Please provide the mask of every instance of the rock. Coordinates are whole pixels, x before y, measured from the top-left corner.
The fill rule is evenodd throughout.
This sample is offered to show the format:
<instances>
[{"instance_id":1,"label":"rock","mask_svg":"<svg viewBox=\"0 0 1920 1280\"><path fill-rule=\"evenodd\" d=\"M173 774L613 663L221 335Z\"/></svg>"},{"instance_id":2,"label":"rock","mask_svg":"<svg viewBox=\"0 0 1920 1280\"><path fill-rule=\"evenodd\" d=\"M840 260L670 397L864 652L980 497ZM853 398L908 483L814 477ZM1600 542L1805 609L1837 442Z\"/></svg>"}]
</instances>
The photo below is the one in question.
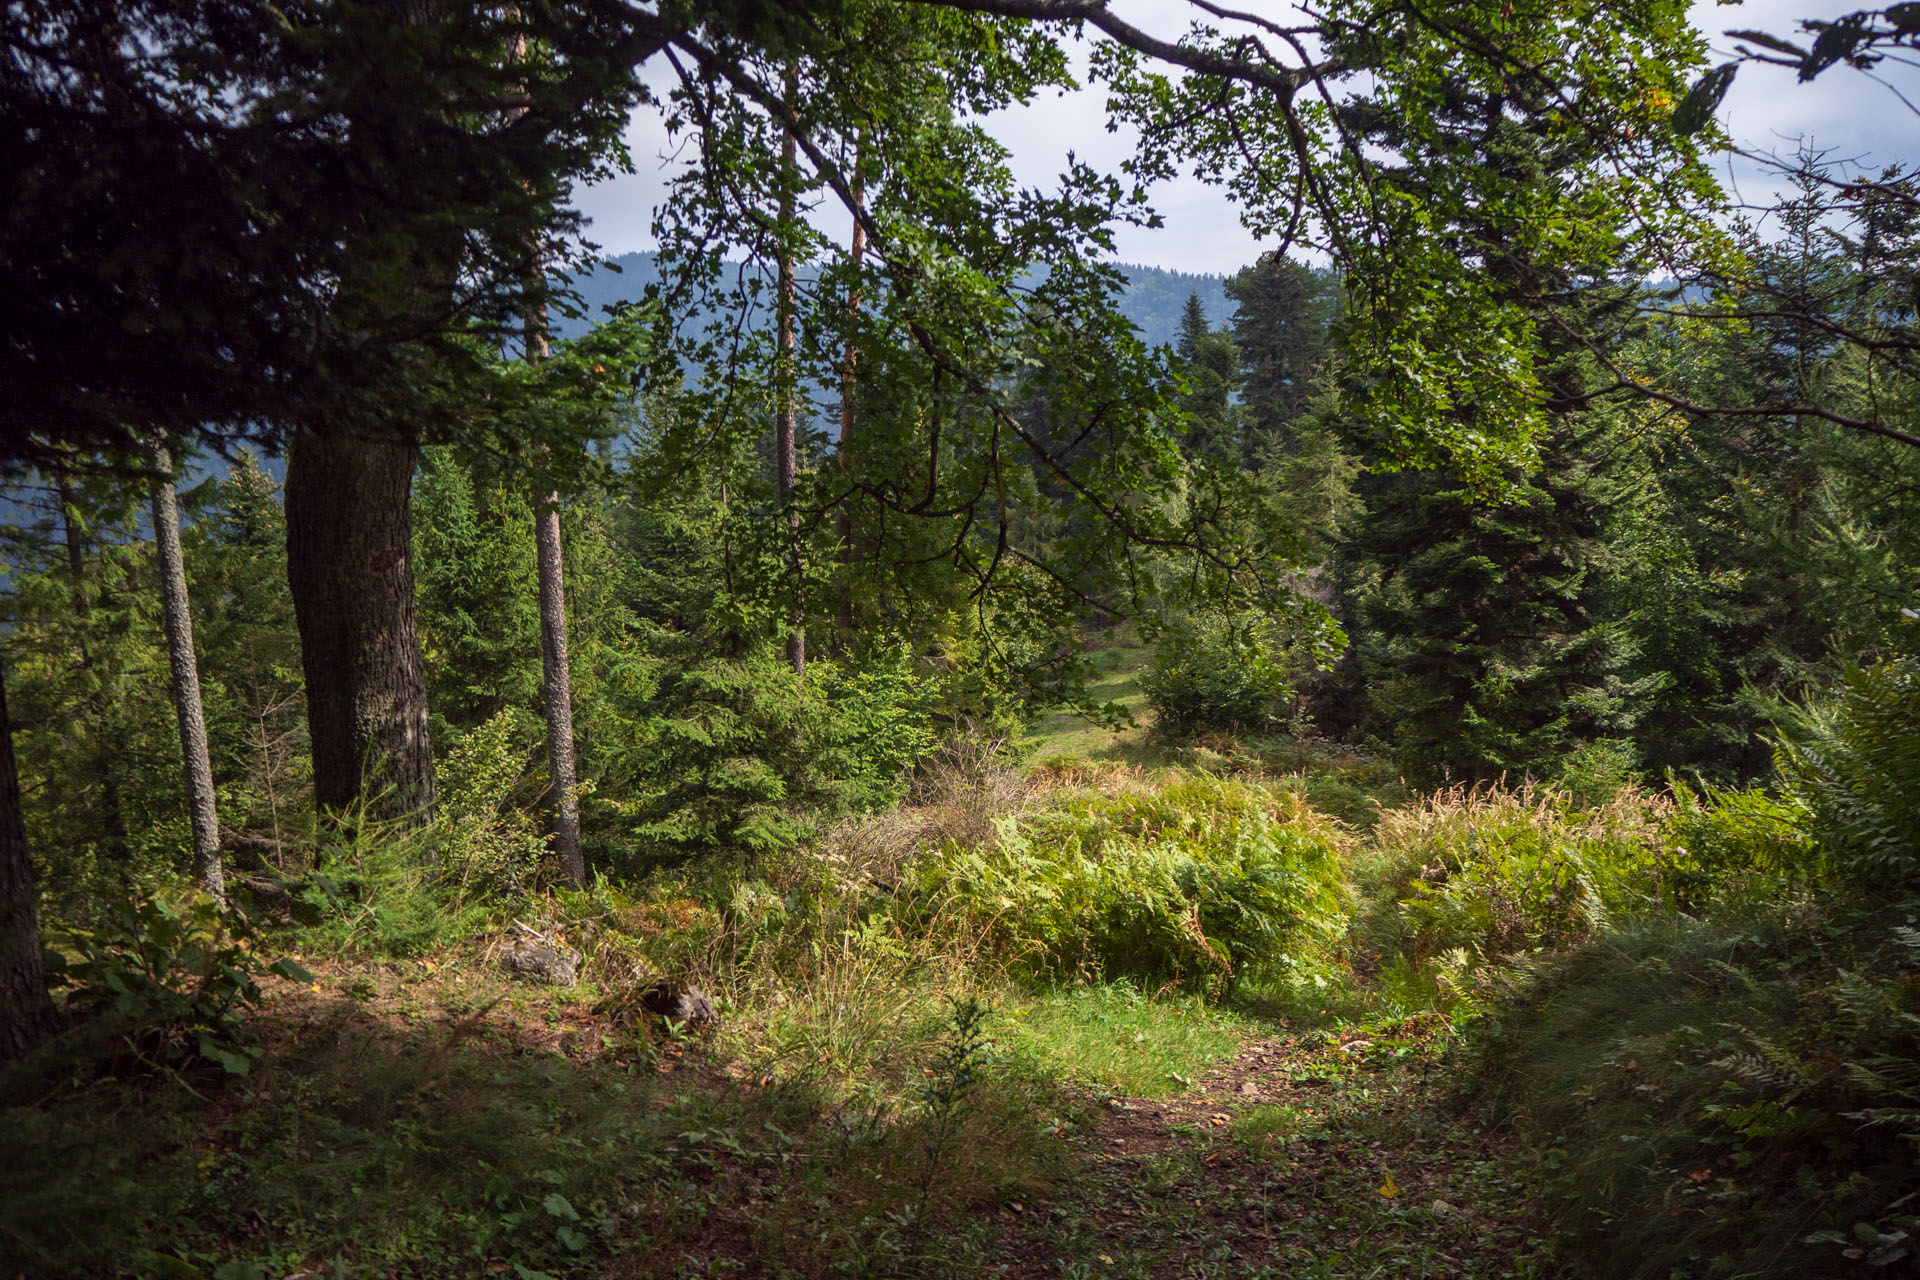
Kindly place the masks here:
<instances>
[{"instance_id":1,"label":"rock","mask_svg":"<svg viewBox=\"0 0 1920 1280\"><path fill-rule=\"evenodd\" d=\"M580 955L577 951L548 942L519 938L508 942L500 952L500 961L503 967L516 974L556 985L571 986L577 981Z\"/></svg>"},{"instance_id":2,"label":"rock","mask_svg":"<svg viewBox=\"0 0 1920 1280\"><path fill-rule=\"evenodd\" d=\"M502 966L512 972L556 985L570 986L576 983L582 957L580 952L516 920L513 927L517 935L506 943L498 953Z\"/></svg>"},{"instance_id":3,"label":"rock","mask_svg":"<svg viewBox=\"0 0 1920 1280\"><path fill-rule=\"evenodd\" d=\"M1258 1085L1252 1081L1246 1081L1240 1086L1240 1091L1243 1095L1250 1096L1257 1096L1259 1092Z\"/></svg>"},{"instance_id":4,"label":"rock","mask_svg":"<svg viewBox=\"0 0 1920 1280\"><path fill-rule=\"evenodd\" d=\"M641 989L638 994L640 1006L654 1015L682 1024L689 1030L702 1030L719 1026L720 1017L713 999L703 990L672 979L661 979Z\"/></svg>"}]
</instances>

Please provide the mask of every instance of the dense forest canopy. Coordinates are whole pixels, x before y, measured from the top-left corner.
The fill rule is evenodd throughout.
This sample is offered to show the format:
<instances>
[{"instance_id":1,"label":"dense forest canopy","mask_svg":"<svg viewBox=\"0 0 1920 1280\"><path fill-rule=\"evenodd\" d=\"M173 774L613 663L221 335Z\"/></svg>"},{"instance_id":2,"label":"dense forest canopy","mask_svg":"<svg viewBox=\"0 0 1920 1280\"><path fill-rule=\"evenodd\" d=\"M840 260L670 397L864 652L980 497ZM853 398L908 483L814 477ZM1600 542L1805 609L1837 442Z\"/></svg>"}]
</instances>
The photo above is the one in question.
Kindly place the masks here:
<instances>
[{"instance_id":1,"label":"dense forest canopy","mask_svg":"<svg viewBox=\"0 0 1920 1280\"><path fill-rule=\"evenodd\" d=\"M956 1224L1043 1186L1085 1187L1090 1097L1132 1115L1248 1045L1238 1061L1285 1062L1288 1100L1229 1121L1248 1214L1269 1225L1283 1192L1266 1171L1320 1143L1325 1195L1369 1205L1330 1275L1429 1229L1535 1275L1634 1225L1609 1274L1822 1274L1909 1248L1920 1056L1920 170L1912 157L1742 150L1715 117L1738 78L1884 82L1908 115L1920 6L1729 31L1721 65L1680 0L1340 0L1278 13L1161 4L1138 21L1097 0L31 0L6 6L0 108L0 1096L21 1136L0 1185L0 1265L26 1274L598 1273L683 1248L678 1265L765 1261L767 1273L980 1274L1067 1245L993 1242ZM988 121L1085 79L1139 140L1112 170L1071 157L1055 182L1016 181ZM1154 193L1177 173L1215 185L1264 249L1224 276L1117 261L1116 231L1160 226ZM678 155L645 253L605 259L576 207L582 186L630 167L623 131L637 112ZM1399 1207L1366 1126L1435 1127L1464 1191L1427 1184ZM558 1076L507 1068L476 1042L534 1022L574 1030L555 1048ZM433 989L445 1043L422 1048L391 1019L384 973ZM462 1128L474 1081L491 1078L523 1153ZM761 1205L809 1222L831 1206L846 1223L780 1245L750 1226ZM273 1172L182 1199L219 1160L270 1150ZM1137 1274L1214 1274L1142 1226ZM84 1115L151 1106L120 1165ZM1785 193L1752 208L1715 178L1729 154ZM1465 1214L1433 1190L1500 1200L1500 1167L1552 1189ZM126 1233L83 1224L99 1185L128 1203ZM340 1187L379 1202L386 1233L357 1239ZM1499 1162L1473 1162L1459 1106L1482 1107ZM1281 1087L1250 1066L1230 1081L1249 1100ZM705 1100L647 1103L657 1073Z\"/></svg>"}]
</instances>

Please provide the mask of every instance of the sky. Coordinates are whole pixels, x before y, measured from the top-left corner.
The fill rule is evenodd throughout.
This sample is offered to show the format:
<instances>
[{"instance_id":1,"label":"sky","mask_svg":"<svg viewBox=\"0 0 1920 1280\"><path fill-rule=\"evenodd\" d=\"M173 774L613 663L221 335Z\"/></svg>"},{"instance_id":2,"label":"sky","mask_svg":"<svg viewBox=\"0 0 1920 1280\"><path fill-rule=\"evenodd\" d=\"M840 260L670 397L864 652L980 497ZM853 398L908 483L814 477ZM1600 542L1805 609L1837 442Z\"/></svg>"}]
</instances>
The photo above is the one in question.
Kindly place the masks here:
<instances>
[{"instance_id":1,"label":"sky","mask_svg":"<svg viewBox=\"0 0 1920 1280\"><path fill-rule=\"evenodd\" d=\"M1887 88L1847 68L1833 68L1809 84L1799 84L1792 70L1749 64L1741 69L1718 115L1728 131L1745 149L1792 154L1802 139L1840 159L1884 164L1912 158L1920 137L1920 118ZM1220 190L1185 176L1155 188L1150 198L1166 224L1157 230L1123 227L1116 234L1118 260L1199 273L1231 273L1256 258L1264 247L1241 226L1237 211ZM997 114L985 124L1012 152L1012 170L1021 186L1051 188L1070 151L1097 167L1115 170L1131 149L1129 133L1107 133L1104 94L1095 89L1055 96ZM654 247L649 232L652 208L662 195L674 162L654 111L637 112L627 136L636 171L581 191L578 205L590 218L589 237L613 255ZM1733 42L1721 34L1728 29L1755 29L1795 39L1800 18L1837 16L1879 0L1750 0L1732 4L1707 1L1692 5L1693 23L1708 35L1715 65L1732 57ZM1182 32L1190 9L1184 0L1111 0L1115 11L1138 26L1170 38ZM1719 160L1721 182L1746 203L1765 204L1779 187L1763 167L1735 155ZM1249 7L1265 14L1286 14L1291 6L1248 0ZM1920 103L1920 77L1907 70L1901 88ZM659 67L646 70L647 79L664 86Z\"/></svg>"}]
</instances>

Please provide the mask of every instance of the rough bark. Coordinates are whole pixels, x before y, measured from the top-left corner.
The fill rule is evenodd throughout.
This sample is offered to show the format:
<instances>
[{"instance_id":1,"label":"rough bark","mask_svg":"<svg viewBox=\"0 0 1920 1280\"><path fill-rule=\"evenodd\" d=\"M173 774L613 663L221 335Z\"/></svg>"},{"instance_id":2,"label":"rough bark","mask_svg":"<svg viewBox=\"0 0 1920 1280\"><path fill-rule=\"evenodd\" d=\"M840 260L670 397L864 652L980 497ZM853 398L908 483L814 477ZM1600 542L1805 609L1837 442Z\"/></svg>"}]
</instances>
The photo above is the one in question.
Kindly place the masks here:
<instances>
[{"instance_id":1,"label":"rough bark","mask_svg":"<svg viewBox=\"0 0 1920 1280\"><path fill-rule=\"evenodd\" d=\"M543 667L543 696L548 746L549 778L555 796L550 827L563 878L574 887L584 887L586 876L580 833L575 746L571 710L571 686L564 581L564 564L557 493L551 493L535 509L535 527ZM544 314L532 314L527 321L527 350L530 361L544 359L548 353Z\"/></svg>"},{"instance_id":2,"label":"rough bark","mask_svg":"<svg viewBox=\"0 0 1920 1280\"><path fill-rule=\"evenodd\" d=\"M47 990L37 918L37 888L26 837L16 763L6 711L4 685L0 677L0 1062L17 1058L44 1039L55 1026L55 1011Z\"/></svg>"},{"instance_id":3,"label":"rough bark","mask_svg":"<svg viewBox=\"0 0 1920 1280\"><path fill-rule=\"evenodd\" d=\"M302 432L293 439L284 489L289 575L305 678L316 804L324 812L341 813L361 799L364 785L373 787L383 813L424 821L430 814L435 787L411 568L410 490L417 450L404 442Z\"/></svg>"},{"instance_id":4,"label":"rough bark","mask_svg":"<svg viewBox=\"0 0 1920 1280\"><path fill-rule=\"evenodd\" d=\"M782 238L778 254L778 350L776 435L775 446L778 497L789 532L789 568L795 595L794 608L789 620L787 658L797 675L805 675L804 581L801 574L800 517L791 500L797 479L796 410L796 282L792 252L785 239L794 222L796 139L790 131L784 138L779 222Z\"/></svg>"},{"instance_id":5,"label":"rough bark","mask_svg":"<svg viewBox=\"0 0 1920 1280\"><path fill-rule=\"evenodd\" d=\"M571 710L571 691L558 494L552 494L536 511L536 542L542 636L543 688L548 741L549 775L554 794L552 825L554 848L565 880L576 887L584 886L586 875L581 844L574 737Z\"/></svg>"},{"instance_id":6,"label":"rough bark","mask_svg":"<svg viewBox=\"0 0 1920 1280\"><path fill-rule=\"evenodd\" d=\"M216 806L194 642L192 618L179 530L179 515L170 453L164 445L150 445L147 456L155 474L151 502L161 589L163 619L189 806L196 882L217 902L226 905Z\"/></svg>"}]
</instances>

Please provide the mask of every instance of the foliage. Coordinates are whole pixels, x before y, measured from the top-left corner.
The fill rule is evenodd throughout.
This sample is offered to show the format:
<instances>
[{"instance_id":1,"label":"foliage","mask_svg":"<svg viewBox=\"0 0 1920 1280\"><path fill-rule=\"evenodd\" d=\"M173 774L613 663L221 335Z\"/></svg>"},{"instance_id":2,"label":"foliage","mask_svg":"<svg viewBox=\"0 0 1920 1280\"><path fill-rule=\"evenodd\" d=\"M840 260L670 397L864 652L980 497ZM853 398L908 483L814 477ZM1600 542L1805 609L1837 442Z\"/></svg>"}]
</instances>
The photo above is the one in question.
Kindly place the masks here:
<instances>
[{"instance_id":1,"label":"foliage","mask_svg":"<svg viewBox=\"0 0 1920 1280\"><path fill-rule=\"evenodd\" d=\"M415 483L413 546L418 617L429 704L439 732L472 730L509 709L532 721L540 694L540 644L532 506L525 496L506 484L481 482L450 449L431 450Z\"/></svg>"},{"instance_id":2,"label":"foliage","mask_svg":"<svg viewBox=\"0 0 1920 1280\"><path fill-rule=\"evenodd\" d=\"M405 956L418 955L467 936L495 907L489 902L464 900L433 864L434 829L375 817L374 801L368 799L353 811L321 820L314 845L316 851L311 867L287 883L295 899L293 914L303 925L308 946L318 953Z\"/></svg>"},{"instance_id":3,"label":"foliage","mask_svg":"<svg viewBox=\"0 0 1920 1280\"><path fill-rule=\"evenodd\" d=\"M1813 926L1776 912L1773 919L1724 924L1683 922L1632 929L1532 965L1507 985L1474 1055L1467 1089L1520 1123L1542 1151L1541 1175L1548 1208L1573 1249L1602 1277L1707 1266L1762 1277L1839 1273L1872 1257L1879 1266L1901 1261L1913 1226L1905 1201L1914 1189L1914 1083L1920 1058L1914 965L1906 943L1887 944L1849 924Z\"/></svg>"},{"instance_id":4,"label":"foliage","mask_svg":"<svg viewBox=\"0 0 1920 1280\"><path fill-rule=\"evenodd\" d=\"M525 896L531 889L549 849L534 814L516 801L526 770L525 752L514 742L514 716L503 710L461 737L448 750L438 771L434 837L441 877L451 891L466 899L511 903Z\"/></svg>"},{"instance_id":5,"label":"foliage","mask_svg":"<svg viewBox=\"0 0 1920 1280\"><path fill-rule=\"evenodd\" d=\"M1259 733L1286 719L1293 686L1293 666L1280 629L1262 619L1238 621L1204 616L1192 619L1178 618L1163 625L1155 636L1153 661L1139 680L1159 733L1177 739L1208 731Z\"/></svg>"},{"instance_id":6,"label":"foliage","mask_svg":"<svg viewBox=\"0 0 1920 1280\"><path fill-rule=\"evenodd\" d=\"M825 662L812 666L803 681L770 644L745 659L709 658L693 661L665 676L649 709L650 740L642 752L638 785L627 812L648 851L680 856L710 850L769 851L789 847L814 830L817 821L888 805L903 793L911 767L931 745L925 684L912 674L905 653L877 654L860 669Z\"/></svg>"},{"instance_id":7,"label":"foliage","mask_svg":"<svg viewBox=\"0 0 1920 1280\"><path fill-rule=\"evenodd\" d=\"M264 971L299 982L312 977L289 959L266 962L257 952L260 944L242 916L224 910L201 892L160 889L139 900L101 903L94 924L49 933L48 985L64 998L65 1008L90 1020L78 1033L96 1045L101 1058L147 1072L215 1066L234 1076L247 1073L262 1055L244 1019L261 998L257 976Z\"/></svg>"},{"instance_id":8,"label":"foliage","mask_svg":"<svg viewBox=\"0 0 1920 1280\"><path fill-rule=\"evenodd\" d=\"M1514 790L1490 785L1454 788L1384 814L1374 830L1380 862L1375 872L1397 903L1398 928L1405 931L1395 947L1415 961L1457 954L1468 968L1496 964L1528 952L1568 947L1659 908L1673 894L1672 869L1660 838L1668 804L1629 787L1596 808L1576 808L1565 793L1529 786Z\"/></svg>"},{"instance_id":9,"label":"foliage","mask_svg":"<svg viewBox=\"0 0 1920 1280\"><path fill-rule=\"evenodd\" d=\"M1847 667L1831 711L1816 717L1805 735L1783 744L1779 755L1782 774L1810 806L1819 837L1831 854L1835 871L1853 890L1881 897L1911 889L1920 870L1920 715L1920 659L1900 656L1868 667Z\"/></svg>"},{"instance_id":10,"label":"foliage","mask_svg":"<svg viewBox=\"0 0 1920 1280\"><path fill-rule=\"evenodd\" d=\"M1693 914L1717 905L1737 906L1744 902L1759 903L1805 892L1823 879L1825 868L1815 833L1820 829L1804 800L1791 791L1777 793L1759 787L1728 791L1709 786L1698 792L1683 784L1673 785L1674 806L1663 833L1669 856L1666 870L1675 906Z\"/></svg>"},{"instance_id":11,"label":"foliage","mask_svg":"<svg viewBox=\"0 0 1920 1280\"><path fill-rule=\"evenodd\" d=\"M1224 991L1247 971L1304 963L1338 937L1346 917L1346 887L1338 863L1339 833L1289 792L1201 775L1130 793L1062 796L1050 806L999 820L997 840L980 848L950 847L924 860L917 870L919 897L927 904L947 903L981 922L1010 960L1038 974L1069 979L1081 974L1127 975L1189 983L1197 990Z\"/></svg>"}]
</instances>

